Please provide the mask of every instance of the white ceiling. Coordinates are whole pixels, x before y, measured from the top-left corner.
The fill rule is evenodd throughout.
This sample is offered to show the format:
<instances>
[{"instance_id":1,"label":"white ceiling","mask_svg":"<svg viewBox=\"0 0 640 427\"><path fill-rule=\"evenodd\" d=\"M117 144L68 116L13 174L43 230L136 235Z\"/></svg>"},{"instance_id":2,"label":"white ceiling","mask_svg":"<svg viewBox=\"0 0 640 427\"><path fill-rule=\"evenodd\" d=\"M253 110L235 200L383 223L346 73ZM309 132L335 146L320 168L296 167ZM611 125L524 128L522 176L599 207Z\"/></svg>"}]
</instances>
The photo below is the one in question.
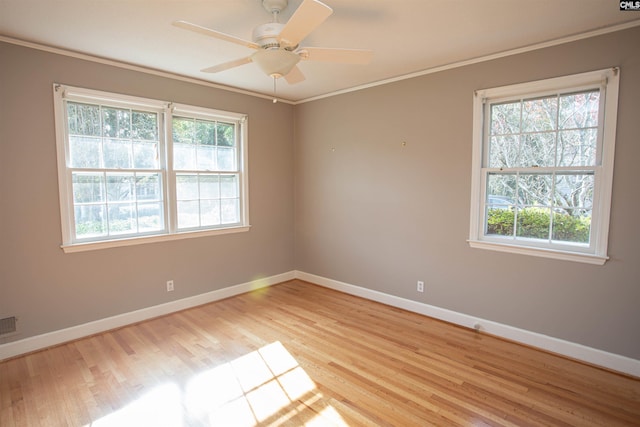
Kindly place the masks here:
<instances>
[{"instance_id":1,"label":"white ceiling","mask_svg":"<svg viewBox=\"0 0 640 427\"><path fill-rule=\"evenodd\" d=\"M324 0L335 12L302 42L301 46L374 49L374 60L368 65L346 65L304 61L298 65L307 78L295 86L278 79L278 97L296 102L435 68L541 44L569 39L588 33L640 25L640 12L621 12L617 1L609 0ZM171 25L174 20L185 20L248 40L254 27L271 21L271 16L261 7L261 0L0 0L0 32L1 40L30 42L159 70L270 96L274 82L252 63L216 74L201 73L200 69L250 55L251 49L180 29ZM281 15L280 22L286 22L302 0L290 0L289 6Z\"/></svg>"}]
</instances>

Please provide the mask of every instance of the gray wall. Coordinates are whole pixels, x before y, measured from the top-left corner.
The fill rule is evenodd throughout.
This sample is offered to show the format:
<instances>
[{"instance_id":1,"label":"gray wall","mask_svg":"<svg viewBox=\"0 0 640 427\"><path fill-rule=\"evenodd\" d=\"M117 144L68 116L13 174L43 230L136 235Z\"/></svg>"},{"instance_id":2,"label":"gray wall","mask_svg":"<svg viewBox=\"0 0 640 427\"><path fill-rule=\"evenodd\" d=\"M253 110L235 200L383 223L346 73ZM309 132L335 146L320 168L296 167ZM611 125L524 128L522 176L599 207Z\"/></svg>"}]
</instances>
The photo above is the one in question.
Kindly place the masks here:
<instances>
[{"instance_id":1,"label":"gray wall","mask_svg":"<svg viewBox=\"0 0 640 427\"><path fill-rule=\"evenodd\" d=\"M625 31L454 69L300 105L296 107L295 152L295 218L296 266L298 270L552 336L640 360L640 253L638 169L640 158L640 57L638 50L640 27ZM472 95L474 90L611 67L621 66L621 72L613 199L609 244L610 261L601 266L472 249L467 244L469 225L472 137ZM416 293L416 280L425 280L425 294Z\"/></svg>"},{"instance_id":2,"label":"gray wall","mask_svg":"<svg viewBox=\"0 0 640 427\"><path fill-rule=\"evenodd\" d=\"M12 338L19 339L60 329L115 315L293 270L293 171L292 106L258 98L16 46L0 42L0 201L0 313L20 316L21 335ZM61 231L58 192L52 86L54 82L95 89L245 113L249 115L249 154L250 216L252 228L249 232L66 254L60 249ZM165 281L174 279L176 290L172 293L166 293Z\"/></svg>"}]
</instances>

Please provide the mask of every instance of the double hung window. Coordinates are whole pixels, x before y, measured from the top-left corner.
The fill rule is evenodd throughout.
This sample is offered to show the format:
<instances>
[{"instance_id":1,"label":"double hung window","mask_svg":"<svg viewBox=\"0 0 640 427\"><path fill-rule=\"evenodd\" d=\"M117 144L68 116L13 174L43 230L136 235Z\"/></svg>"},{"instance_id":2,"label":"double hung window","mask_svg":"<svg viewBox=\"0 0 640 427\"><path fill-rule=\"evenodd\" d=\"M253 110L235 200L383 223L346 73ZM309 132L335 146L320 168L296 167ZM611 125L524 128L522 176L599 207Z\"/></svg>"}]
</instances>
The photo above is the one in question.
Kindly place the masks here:
<instances>
[{"instance_id":1,"label":"double hung window","mask_svg":"<svg viewBox=\"0 0 640 427\"><path fill-rule=\"evenodd\" d=\"M606 261L606 254L613 168L618 80L618 69L612 69L530 83L479 91L475 99L474 144L470 244L475 247L601 264Z\"/></svg>"},{"instance_id":2,"label":"double hung window","mask_svg":"<svg viewBox=\"0 0 640 427\"><path fill-rule=\"evenodd\" d=\"M246 116L239 114L65 86L55 85L54 90L58 153L58 162L63 244L65 252L211 234L246 231L248 226L246 159Z\"/></svg>"}]
</instances>

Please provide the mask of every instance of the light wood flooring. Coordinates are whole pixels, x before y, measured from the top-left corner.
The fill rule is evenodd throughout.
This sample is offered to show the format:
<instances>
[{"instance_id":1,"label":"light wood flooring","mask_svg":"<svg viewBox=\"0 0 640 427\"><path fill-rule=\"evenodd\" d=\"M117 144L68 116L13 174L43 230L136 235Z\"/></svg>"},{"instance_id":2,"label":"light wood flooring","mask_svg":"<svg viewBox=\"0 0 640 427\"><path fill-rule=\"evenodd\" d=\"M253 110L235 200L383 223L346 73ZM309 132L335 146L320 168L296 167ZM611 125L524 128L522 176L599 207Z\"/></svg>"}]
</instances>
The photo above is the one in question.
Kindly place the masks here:
<instances>
[{"instance_id":1,"label":"light wood flooring","mask_svg":"<svg viewBox=\"0 0 640 427\"><path fill-rule=\"evenodd\" d=\"M625 426L640 425L640 380L620 375L415 314L296 280L76 341L0 363L0 423L1 427L26 426L169 426L267 426L274 425L345 426Z\"/></svg>"}]
</instances>

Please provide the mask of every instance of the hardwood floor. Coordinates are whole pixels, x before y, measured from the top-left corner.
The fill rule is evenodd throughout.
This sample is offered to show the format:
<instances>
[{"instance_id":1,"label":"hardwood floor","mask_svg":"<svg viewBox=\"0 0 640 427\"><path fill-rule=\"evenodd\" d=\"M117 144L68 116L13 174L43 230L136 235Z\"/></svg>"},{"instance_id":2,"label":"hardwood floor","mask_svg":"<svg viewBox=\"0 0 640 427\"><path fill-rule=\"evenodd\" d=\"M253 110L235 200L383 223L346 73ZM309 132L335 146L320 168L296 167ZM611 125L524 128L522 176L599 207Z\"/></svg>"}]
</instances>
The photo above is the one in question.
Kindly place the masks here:
<instances>
[{"instance_id":1,"label":"hardwood floor","mask_svg":"<svg viewBox=\"0 0 640 427\"><path fill-rule=\"evenodd\" d=\"M0 363L0 426L25 426L265 426L269 425L464 426L625 426L640 425L640 381L414 314L296 280L116 330Z\"/></svg>"}]
</instances>

